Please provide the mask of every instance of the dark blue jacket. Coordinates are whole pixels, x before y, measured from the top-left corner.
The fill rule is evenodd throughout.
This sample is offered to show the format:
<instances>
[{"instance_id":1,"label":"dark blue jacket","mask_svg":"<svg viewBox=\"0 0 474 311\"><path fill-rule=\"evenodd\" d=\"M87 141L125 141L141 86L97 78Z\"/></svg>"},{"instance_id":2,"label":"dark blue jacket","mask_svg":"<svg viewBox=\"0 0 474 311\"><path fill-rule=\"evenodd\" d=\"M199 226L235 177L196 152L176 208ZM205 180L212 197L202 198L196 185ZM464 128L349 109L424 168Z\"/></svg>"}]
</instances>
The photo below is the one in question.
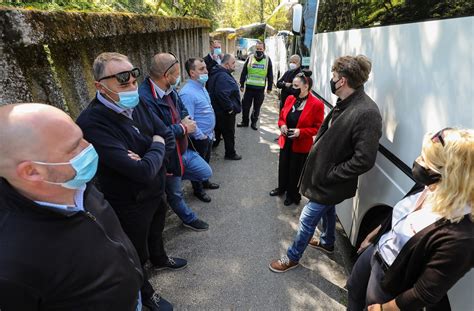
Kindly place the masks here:
<instances>
[{"instance_id":1,"label":"dark blue jacket","mask_svg":"<svg viewBox=\"0 0 474 311\"><path fill-rule=\"evenodd\" d=\"M83 198L84 211L71 214L51 208L39 205L25 197L16 190L4 179L0 178L0 309L4 311L33 310L78 311L111 310L135 310L139 291L143 283L143 275L139 258L133 245L122 229L117 216L103 196L95 187L89 184L86 189Z\"/></svg>"},{"instance_id":2,"label":"dark blue jacket","mask_svg":"<svg viewBox=\"0 0 474 311\"><path fill-rule=\"evenodd\" d=\"M239 86L238 84L230 72L222 66L218 65L212 68L209 74L209 79L207 83L207 87L211 100L212 105L216 113L221 112L226 112L232 111L236 113L241 113L241 102Z\"/></svg>"},{"instance_id":3,"label":"dark blue jacket","mask_svg":"<svg viewBox=\"0 0 474 311\"><path fill-rule=\"evenodd\" d=\"M186 134L183 128L180 124L181 120L187 116L188 116L188 112L178 94L174 89L171 94L170 94L180 115L180 119L172 121L171 109L164 99L157 96L152 83L148 76L139 87L139 93L141 101L145 103L156 116L171 130L174 135L175 139L186 138ZM184 169L182 162L181 155L176 145L174 149L171 153L167 167L167 173L176 176L182 176Z\"/></svg>"},{"instance_id":4,"label":"dark blue jacket","mask_svg":"<svg viewBox=\"0 0 474 311\"><path fill-rule=\"evenodd\" d=\"M148 108L145 104L141 103L135 107L132 115L133 121L126 117L111 110L95 98L80 115L76 122L83 131L84 138L93 144L99 156L98 178L101 190L114 209L126 208L144 200L154 199L161 196L164 192L165 164L165 157L175 149L175 141L173 135L168 129ZM152 135L161 135L165 140L165 145L152 141ZM140 161L131 160L128 155L128 149L142 157Z\"/></svg>"}]
</instances>

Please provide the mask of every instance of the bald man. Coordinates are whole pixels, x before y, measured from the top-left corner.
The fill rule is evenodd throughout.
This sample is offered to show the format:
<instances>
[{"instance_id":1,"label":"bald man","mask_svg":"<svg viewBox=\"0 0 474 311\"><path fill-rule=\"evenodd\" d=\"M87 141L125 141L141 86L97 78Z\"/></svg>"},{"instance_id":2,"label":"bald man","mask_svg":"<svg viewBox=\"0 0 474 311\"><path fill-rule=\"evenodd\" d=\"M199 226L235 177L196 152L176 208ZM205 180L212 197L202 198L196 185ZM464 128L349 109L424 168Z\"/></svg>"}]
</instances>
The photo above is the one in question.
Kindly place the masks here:
<instances>
[{"instance_id":1,"label":"bald man","mask_svg":"<svg viewBox=\"0 0 474 311\"><path fill-rule=\"evenodd\" d=\"M283 107L287 97L292 94L292 82L296 75L301 72L301 57L296 54L290 57L289 62L289 68L277 82L277 88L281 89L280 100L280 111Z\"/></svg>"},{"instance_id":2,"label":"bald man","mask_svg":"<svg viewBox=\"0 0 474 311\"><path fill-rule=\"evenodd\" d=\"M184 226L195 231L206 231L210 227L207 223L199 218L195 212L186 204L182 189L182 178L196 182L204 182L211 177L212 171L208 163L196 152L188 148L188 135L196 132L196 122L190 118L188 111L177 93L176 88L180 82L180 64L177 58L169 53L158 53L151 60L150 74L139 87L140 98L150 109L172 132L176 140L176 146L171 155L167 165L166 188L166 197L171 208L182 221Z\"/></svg>"},{"instance_id":3,"label":"bald man","mask_svg":"<svg viewBox=\"0 0 474 311\"><path fill-rule=\"evenodd\" d=\"M68 115L54 107L40 104L18 104L0 106L0 311L65 310L137 310L141 307L139 303L139 292L143 277L139 258L132 244L123 231L114 212L101 193L89 182L96 172L98 157L94 147L84 139L81 130Z\"/></svg>"}]
</instances>

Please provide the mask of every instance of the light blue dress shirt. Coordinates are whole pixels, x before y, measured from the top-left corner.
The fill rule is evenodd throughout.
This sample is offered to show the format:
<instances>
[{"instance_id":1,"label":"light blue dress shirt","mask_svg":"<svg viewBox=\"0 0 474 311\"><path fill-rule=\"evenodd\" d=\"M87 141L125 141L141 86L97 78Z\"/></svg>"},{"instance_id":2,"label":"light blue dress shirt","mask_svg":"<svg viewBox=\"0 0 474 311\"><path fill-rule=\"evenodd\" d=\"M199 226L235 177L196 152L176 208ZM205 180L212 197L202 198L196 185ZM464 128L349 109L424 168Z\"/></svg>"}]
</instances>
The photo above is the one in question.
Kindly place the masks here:
<instances>
[{"instance_id":1,"label":"light blue dress shirt","mask_svg":"<svg viewBox=\"0 0 474 311\"><path fill-rule=\"evenodd\" d=\"M84 193L86 189L86 185L85 185L75 191L74 200L75 205L74 206L70 205L59 204L41 201L35 201L36 204L43 206L51 208L59 211L60 212L65 212L73 214L80 211L84 211Z\"/></svg>"},{"instance_id":2,"label":"light blue dress shirt","mask_svg":"<svg viewBox=\"0 0 474 311\"><path fill-rule=\"evenodd\" d=\"M124 109L118 106L107 99L98 92L97 93L97 99L103 104L110 109L114 111L119 114L123 114L124 115L130 119L132 119L133 109L134 108L128 109Z\"/></svg>"},{"instance_id":3,"label":"light blue dress shirt","mask_svg":"<svg viewBox=\"0 0 474 311\"><path fill-rule=\"evenodd\" d=\"M196 131L191 135L194 139L199 140L205 139L207 137L212 140L214 138L215 116L209 95L203 84L190 78L180 91L179 94L188 111L189 115L197 124Z\"/></svg>"}]
</instances>

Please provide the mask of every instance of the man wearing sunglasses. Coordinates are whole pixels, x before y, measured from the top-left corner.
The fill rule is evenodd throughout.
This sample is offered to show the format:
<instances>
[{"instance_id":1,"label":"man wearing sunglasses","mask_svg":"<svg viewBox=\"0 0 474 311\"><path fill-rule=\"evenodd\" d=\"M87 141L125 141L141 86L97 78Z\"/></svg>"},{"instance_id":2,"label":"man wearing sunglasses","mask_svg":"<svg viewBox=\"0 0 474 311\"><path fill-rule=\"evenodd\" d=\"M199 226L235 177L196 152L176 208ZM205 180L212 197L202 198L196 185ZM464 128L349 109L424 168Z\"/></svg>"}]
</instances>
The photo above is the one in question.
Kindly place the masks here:
<instances>
[{"instance_id":1,"label":"man wearing sunglasses","mask_svg":"<svg viewBox=\"0 0 474 311\"><path fill-rule=\"evenodd\" d=\"M188 148L188 135L196 132L196 122L191 119L188 112L175 89L180 81L180 64L176 57L169 53L159 53L152 58L149 77L140 85L139 90L140 98L150 109L172 132L176 140L176 146L172 152L167 165L166 188L167 199L170 206L182 221L184 226L196 231L208 231L208 224L199 218L193 210L185 203L182 188L182 178L198 182L208 181L212 174L211 168L198 153Z\"/></svg>"},{"instance_id":2,"label":"man wearing sunglasses","mask_svg":"<svg viewBox=\"0 0 474 311\"><path fill-rule=\"evenodd\" d=\"M165 158L175 147L175 141L172 134L159 118L153 115L145 104L140 103L137 88L140 71L132 65L126 56L118 53L102 53L94 60L93 71L97 92L96 96L78 118L77 123L83 130L85 138L94 145L99 155L98 181L106 199L113 207L124 230L136 249L143 267L149 258L154 267L160 269L166 268L175 269L185 268L187 262L183 259L167 257L162 238L167 207L163 200L165 179ZM144 305L153 310L172 310L172 305L157 294L145 275L141 291Z\"/></svg>"}]
</instances>

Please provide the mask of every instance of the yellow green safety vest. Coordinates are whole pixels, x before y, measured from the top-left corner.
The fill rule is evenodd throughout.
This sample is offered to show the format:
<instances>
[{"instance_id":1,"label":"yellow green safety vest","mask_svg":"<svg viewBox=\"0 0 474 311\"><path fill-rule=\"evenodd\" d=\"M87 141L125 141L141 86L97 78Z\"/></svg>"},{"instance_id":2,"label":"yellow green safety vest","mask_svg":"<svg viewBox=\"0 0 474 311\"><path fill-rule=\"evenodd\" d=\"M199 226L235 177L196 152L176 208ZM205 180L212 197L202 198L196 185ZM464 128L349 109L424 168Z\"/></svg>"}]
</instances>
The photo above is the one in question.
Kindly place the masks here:
<instances>
[{"instance_id":1,"label":"yellow green safety vest","mask_svg":"<svg viewBox=\"0 0 474 311\"><path fill-rule=\"evenodd\" d=\"M262 60L258 61L255 59L254 55L251 55L248 63L247 72L247 76L246 85L261 87L265 87L266 78L267 74L268 63L266 55Z\"/></svg>"}]
</instances>

